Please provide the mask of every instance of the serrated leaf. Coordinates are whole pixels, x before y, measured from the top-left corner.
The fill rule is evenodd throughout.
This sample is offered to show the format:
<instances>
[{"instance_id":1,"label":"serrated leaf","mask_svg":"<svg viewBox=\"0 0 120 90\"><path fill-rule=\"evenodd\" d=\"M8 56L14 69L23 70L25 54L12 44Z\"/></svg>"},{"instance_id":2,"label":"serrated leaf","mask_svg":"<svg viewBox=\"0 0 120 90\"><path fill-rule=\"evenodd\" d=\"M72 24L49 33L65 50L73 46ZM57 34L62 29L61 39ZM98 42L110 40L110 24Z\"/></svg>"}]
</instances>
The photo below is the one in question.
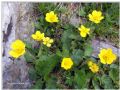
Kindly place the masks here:
<instances>
[{"instance_id":1,"label":"serrated leaf","mask_svg":"<svg viewBox=\"0 0 120 90\"><path fill-rule=\"evenodd\" d=\"M30 67L28 72L30 80L32 80L32 81L37 79L37 75L36 70L32 67Z\"/></svg>"},{"instance_id":2,"label":"serrated leaf","mask_svg":"<svg viewBox=\"0 0 120 90\"><path fill-rule=\"evenodd\" d=\"M81 16L85 16L86 13L82 7L79 11L78 15Z\"/></svg>"},{"instance_id":3,"label":"serrated leaf","mask_svg":"<svg viewBox=\"0 0 120 90\"><path fill-rule=\"evenodd\" d=\"M62 52L59 50L57 50L56 53L56 55L60 56L61 58L62 56Z\"/></svg>"},{"instance_id":4,"label":"serrated leaf","mask_svg":"<svg viewBox=\"0 0 120 90\"><path fill-rule=\"evenodd\" d=\"M86 87L87 85L87 79L88 79L84 71L82 70L81 70L77 72L76 71L74 79L77 85L76 88L82 89Z\"/></svg>"},{"instance_id":5,"label":"serrated leaf","mask_svg":"<svg viewBox=\"0 0 120 90\"><path fill-rule=\"evenodd\" d=\"M62 56L65 57L69 57L70 55L70 54L69 50L64 47L63 46Z\"/></svg>"},{"instance_id":6,"label":"serrated leaf","mask_svg":"<svg viewBox=\"0 0 120 90\"><path fill-rule=\"evenodd\" d=\"M113 85L112 81L109 76L105 75L104 74L101 78L102 83L105 89L113 89Z\"/></svg>"},{"instance_id":7,"label":"serrated leaf","mask_svg":"<svg viewBox=\"0 0 120 90\"><path fill-rule=\"evenodd\" d=\"M81 60L82 60L83 52L82 50L78 49L79 50L74 50L71 57L72 57L73 60L76 65L78 65Z\"/></svg>"},{"instance_id":8,"label":"serrated leaf","mask_svg":"<svg viewBox=\"0 0 120 90\"><path fill-rule=\"evenodd\" d=\"M34 62L35 58L29 51L26 51L26 53L24 55L26 62Z\"/></svg>"},{"instance_id":9,"label":"serrated leaf","mask_svg":"<svg viewBox=\"0 0 120 90\"><path fill-rule=\"evenodd\" d=\"M46 89L53 89L57 88L57 82L56 84L57 80L57 77L56 77L52 75L47 81L46 79Z\"/></svg>"},{"instance_id":10,"label":"serrated leaf","mask_svg":"<svg viewBox=\"0 0 120 90\"><path fill-rule=\"evenodd\" d=\"M71 45L70 46L71 40L70 38L69 40L69 36L71 33L71 31L67 30L66 32L65 30L62 36L62 39L63 47L68 50L69 50Z\"/></svg>"},{"instance_id":11,"label":"serrated leaf","mask_svg":"<svg viewBox=\"0 0 120 90\"><path fill-rule=\"evenodd\" d=\"M39 79L40 80L37 80L35 84L30 88L32 89L42 89L43 83L43 81Z\"/></svg>"},{"instance_id":12,"label":"serrated leaf","mask_svg":"<svg viewBox=\"0 0 120 90\"><path fill-rule=\"evenodd\" d=\"M115 68L113 69L118 69L119 67L119 66L115 64L111 64L110 67L111 69Z\"/></svg>"},{"instance_id":13,"label":"serrated leaf","mask_svg":"<svg viewBox=\"0 0 120 90\"><path fill-rule=\"evenodd\" d=\"M92 81L92 82L94 89L100 89L99 83L99 79L96 77L94 77Z\"/></svg>"},{"instance_id":14,"label":"serrated leaf","mask_svg":"<svg viewBox=\"0 0 120 90\"><path fill-rule=\"evenodd\" d=\"M78 40L79 39L79 35L76 33L71 33L73 34L69 35L69 38L72 39Z\"/></svg>"},{"instance_id":15,"label":"serrated leaf","mask_svg":"<svg viewBox=\"0 0 120 90\"><path fill-rule=\"evenodd\" d=\"M111 78L115 83L119 82L119 70L114 68L112 69L111 70L110 68L109 75Z\"/></svg>"},{"instance_id":16,"label":"serrated leaf","mask_svg":"<svg viewBox=\"0 0 120 90\"><path fill-rule=\"evenodd\" d=\"M93 50L92 46L88 45L87 45L85 49L84 55L87 56L91 56L93 51Z\"/></svg>"},{"instance_id":17,"label":"serrated leaf","mask_svg":"<svg viewBox=\"0 0 120 90\"><path fill-rule=\"evenodd\" d=\"M66 85L72 86L73 84L74 78L71 74L71 72L66 72L64 73L65 77L65 84L68 84Z\"/></svg>"},{"instance_id":18,"label":"serrated leaf","mask_svg":"<svg viewBox=\"0 0 120 90\"><path fill-rule=\"evenodd\" d=\"M60 57L56 55L48 55L50 56L44 55L45 56L41 57L37 60L36 61L35 67L38 74L42 76L44 76L44 79L48 74L49 76L49 74L54 68L58 63L60 59Z\"/></svg>"},{"instance_id":19,"label":"serrated leaf","mask_svg":"<svg viewBox=\"0 0 120 90\"><path fill-rule=\"evenodd\" d=\"M59 12L64 13L67 11L67 8L63 6L64 7L60 7L58 10Z\"/></svg>"}]
</instances>

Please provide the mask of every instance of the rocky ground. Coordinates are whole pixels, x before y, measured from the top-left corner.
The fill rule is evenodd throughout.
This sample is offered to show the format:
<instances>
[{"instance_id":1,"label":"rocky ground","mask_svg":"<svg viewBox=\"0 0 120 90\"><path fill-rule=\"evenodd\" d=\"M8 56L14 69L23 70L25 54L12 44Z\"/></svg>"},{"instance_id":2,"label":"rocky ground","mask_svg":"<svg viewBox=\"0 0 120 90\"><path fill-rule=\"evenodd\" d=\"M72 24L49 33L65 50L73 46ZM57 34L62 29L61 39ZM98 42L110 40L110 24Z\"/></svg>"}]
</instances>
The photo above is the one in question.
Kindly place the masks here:
<instances>
[{"instance_id":1,"label":"rocky ground","mask_svg":"<svg viewBox=\"0 0 120 90\"><path fill-rule=\"evenodd\" d=\"M8 53L10 49L10 43L16 39L26 39L26 40L31 42L30 36L34 31L34 28L32 24L35 20L33 9L33 4L31 3L21 3L15 2L17 3L2 2L2 36L3 40L2 47L3 47L2 52L3 55L2 60L2 66L3 74L2 72L3 78L3 88L10 89L26 89L30 87L31 85L30 81L28 77L28 71L29 67L26 64L26 63L23 56L22 58L21 56L20 60L14 61L14 64L10 57ZM102 48L108 48L108 47L112 48L114 53L115 53L120 57L119 53L120 49L117 48L112 45L112 43L108 42L100 41L96 39L96 40L91 41L93 42L93 46L94 50L93 56L97 57L98 52L99 54L99 49ZM70 23L72 23L73 25L77 25L79 22L80 18L78 19L74 14L71 16Z\"/></svg>"}]
</instances>

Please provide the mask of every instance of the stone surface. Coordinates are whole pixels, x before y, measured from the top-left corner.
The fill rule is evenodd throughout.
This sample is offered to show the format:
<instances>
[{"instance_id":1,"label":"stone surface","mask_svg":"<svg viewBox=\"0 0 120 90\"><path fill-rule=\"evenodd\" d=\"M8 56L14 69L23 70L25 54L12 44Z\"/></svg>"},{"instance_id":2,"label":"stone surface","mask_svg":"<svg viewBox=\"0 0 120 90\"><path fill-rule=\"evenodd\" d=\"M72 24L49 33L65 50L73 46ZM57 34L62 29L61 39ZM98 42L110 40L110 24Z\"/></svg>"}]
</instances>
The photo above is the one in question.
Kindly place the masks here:
<instances>
[{"instance_id":1,"label":"stone surface","mask_svg":"<svg viewBox=\"0 0 120 90\"><path fill-rule=\"evenodd\" d=\"M35 20L33 16L33 7L32 9L33 4L31 3L23 3L15 2L17 3L7 2L2 2L1 4L2 10L1 9L2 16L1 14L2 24L2 30L3 34L2 35L3 41L2 45L3 47L2 51L3 55L2 61L3 79L3 88L6 89L22 89L29 88L31 84L30 84L28 76L28 69L29 69L25 62L24 57L21 57L20 60L15 60L14 65L8 53L10 49L10 45L14 40L19 39L24 40L31 41L31 38L27 38L34 32L34 26L33 28L32 24Z\"/></svg>"}]
</instances>

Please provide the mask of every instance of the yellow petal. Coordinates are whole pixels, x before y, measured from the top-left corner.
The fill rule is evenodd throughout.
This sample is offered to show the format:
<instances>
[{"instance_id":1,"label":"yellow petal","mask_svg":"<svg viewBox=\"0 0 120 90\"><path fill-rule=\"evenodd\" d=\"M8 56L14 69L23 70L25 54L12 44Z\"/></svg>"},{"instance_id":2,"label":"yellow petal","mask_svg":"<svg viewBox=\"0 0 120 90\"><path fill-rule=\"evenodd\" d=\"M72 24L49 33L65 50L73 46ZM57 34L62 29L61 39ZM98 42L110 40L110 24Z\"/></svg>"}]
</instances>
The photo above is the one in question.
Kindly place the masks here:
<instances>
[{"instance_id":1,"label":"yellow petal","mask_svg":"<svg viewBox=\"0 0 120 90\"><path fill-rule=\"evenodd\" d=\"M95 16L98 14L96 10L93 10L92 15Z\"/></svg>"},{"instance_id":2,"label":"yellow petal","mask_svg":"<svg viewBox=\"0 0 120 90\"><path fill-rule=\"evenodd\" d=\"M51 40L48 42L53 43L53 39L49 39Z\"/></svg>"},{"instance_id":3,"label":"yellow petal","mask_svg":"<svg viewBox=\"0 0 120 90\"><path fill-rule=\"evenodd\" d=\"M80 32L81 37L86 37L88 35L86 33L82 32Z\"/></svg>"},{"instance_id":4,"label":"yellow petal","mask_svg":"<svg viewBox=\"0 0 120 90\"><path fill-rule=\"evenodd\" d=\"M99 58L100 58L100 62L104 64L106 64L106 61L101 54L98 54Z\"/></svg>"},{"instance_id":5,"label":"yellow petal","mask_svg":"<svg viewBox=\"0 0 120 90\"><path fill-rule=\"evenodd\" d=\"M54 15L54 12L52 11L51 10L50 15Z\"/></svg>"},{"instance_id":6,"label":"yellow petal","mask_svg":"<svg viewBox=\"0 0 120 90\"><path fill-rule=\"evenodd\" d=\"M40 31L36 31L35 35L36 34L38 36L40 36L41 32Z\"/></svg>"},{"instance_id":7,"label":"yellow petal","mask_svg":"<svg viewBox=\"0 0 120 90\"><path fill-rule=\"evenodd\" d=\"M97 13L98 16L101 16L102 14L101 10L100 12L99 10Z\"/></svg>"},{"instance_id":8,"label":"yellow petal","mask_svg":"<svg viewBox=\"0 0 120 90\"><path fill-rule=\"evenodd\" d=\"M33 34L32 33L32 38L35 39L37 39L37 36Z\"/></svg>"},{"instance_id":9,"label":"yellow petal","mask_svg":"<svg viewBox=\"0 0 120 90\"><path fill-rule=\"evenodd\" d=\"M18 58L20 55L11 50L9 53L9 55L10 55L15 58Z\"/></svg>"},{"instance_id":10,"label":"yellow petal","mask_svg":"<svg viewBox=\"0 0 120 90\"><path fill-rule=\"evenodd\" d=\"M45 45L48 43L44 42L42 43Z\"/></svg>"},{"instance_id":11,"label":"yellow petal","mask_svg":"<svg viewBox=\"0 0 120 90\"><path fill-rule=\"evenodd\" d=\"M89 16L89 19L93 19L93 17L90 13L88 16Z\"/></svg>"},{"instance_id":12,"label":"yellow petal","mask_svg":"<svg viewBox=\"0 0 120 90\"><path fill-rule=\"evenodd\" d=\"M51 44L47 44L47 47L51 47Z\"/></svg>"}]
</instances>

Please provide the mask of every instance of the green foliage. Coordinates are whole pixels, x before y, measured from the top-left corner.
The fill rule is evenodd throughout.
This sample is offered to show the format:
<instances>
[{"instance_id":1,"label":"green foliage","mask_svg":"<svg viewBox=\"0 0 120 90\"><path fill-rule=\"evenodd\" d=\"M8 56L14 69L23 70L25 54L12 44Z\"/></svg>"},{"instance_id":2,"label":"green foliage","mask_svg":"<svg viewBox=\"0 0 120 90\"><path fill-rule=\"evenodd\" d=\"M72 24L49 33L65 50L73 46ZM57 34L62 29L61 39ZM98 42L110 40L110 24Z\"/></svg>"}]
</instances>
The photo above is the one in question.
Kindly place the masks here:
<instances>
[{"instance_id":1,"label":"green foliage","mask_svg":"<svg viewBox=\"0 0 120 90\"><path fill-rule=\"evenodd\" d=\"M39 89L43 87L43 81L39 79L40 80L37 80L35 84L30 88L32 89Z\"/></svg>"},{"instance_id":2,"label":"green foliage","mask_svg":"<svg viewBox=\"0 0 120 90\"><path fill-rule=\"evenodd\" d=\"M100 89L100 85L98 77L94 77L92 81L92 86L93 84L94 89Z\"/></svg>"},{"instance_id":3,"label":"green foliage","mask_svg":"<svg viewBox=\"0 0 120 90\"><path fill-rule=\"evenodd\" d=\"M84 9L86 8L82 8L78 11L78 15L81 16L85 16L86 14L85 10Z\"/></svg>"},{"instance_id":4,"label":"green foliage","mask_svg":"<svg viewBox=\"0 0 120 90\"><path fill-rule=\"evenodd\" d=\"M56 55L52 55L46 56L48 55L44 55L42 56L37 60L36 60L35 64L36 62L35 67L35 68L38 74L45 77L44 78L45 80L48 74L49 76L50 71L51 73L52 71L58 63L58 62L60 58Z\"/></svg>"},{"instance_id":5,"label":"green foliage","mask_svg":"<svg viewBox=\"0 0 120 90\"><path fill-rule=\"evenodd\" d=\"M29 72L29 78L34 81L35 80L37 80L37 74L36 70L32 67L30 68L28 74Z\"/></svg>"},{"instance_id":6,"label":"green foliage","mask_svg":"<svg viewBox=\"0 0 120 90\"><path fill-rule=\"evenodd\" d=\"M79 65L80 61L82 61L83 57L83 51L79 49L78 50L74 50L72 56L71 56L75 64L75 65Z\"/></svg>"},{"instance_id":7,"label":"green foliage","mask_svg":"<svg viewBox=\"0 0 120 90\"><path fill-rule=\"evenodd\" d=\"M92 77L92 74L90 73L85 72L84 68L83 70L76 71L74 79L75 83L76 83L75 88L88 88L89 83L88 82L90 81L90 77Z\"/></svg>"},{"instance_id":8,"label":"green foliage","mask_svg":"<svg viewBox=\"0 0 120 90\"><path fill-rule=\"evenodd\" d=\"M34 62L35 58L29 51L26 51L25 55L24 55L26 62Z\"/></svg>"},{"instance_id":9,"label":"green foliage","mask_svg":"<svg viewBox=\"0 0 120 90\"><path fill-rule=\"evenodd\" d=\"M111 89L118 89L119 87L119 71L118 67L119 63L118 62L110 65L105 65L101 64L98 58L96 58L92 57L93 49L91 44L91 40L96 36L97 37L99 36L108 37L109 35L110 34L114 36L118 35L118 32L115 32L114 29L118 29L118 4L110 3L111 4L103 3L92 3L80 4L80 6L77 13L78 17L82 17L84 19L86 18L85 23L83 23L85 26L90 28L90 34L86 37L85 38L81 37L77 27L70 24L69 23L63 24L64 21L61 22L60 17L61 19L61 15L68 11L67 4L57 3L56 4L50 3L39 3L37 7L38 13L39 13L37 21L34 25L35 26L35 30L39 30L47 36L53 38L54 42L50 48L47 47L39 42L34 46L34 48L32 43L27 43L26 41L26 52L24 56L26 61L28 65L30 65L29 73L29 77L32 82L32 89ZM88 21L88 14L92 12L94 10L100 10L102 11L105 18L100 24L95 24L90 21ZM46 14L50 11L55 11L59 18L59 22L57 23L50 23L46 22L45 18ZM68 70L64 70L61 66L61 62L64 57L69 57L73 60L73 64L72 68ZM92 59L95 63L99 65L99 72L95 73L92 72L89 68L87 64L88 59Z\"/></svg>"},{"instance_id":10,"label":"green foliage","mask_svg":"<svg viewBox=\"0 0 120 90\"><path fill-rule=\"evenodd\" d=\"M109 79L111 78L106 75L103 75L101 78L102 83L105 89L109 89L113 88L113 84L111 79Z\"/></svg>"},{"instance_id":11,"label":"green foliage","mask_svg":"<svg viewBox=\"0 0 120 90\"><path fill-rule=\"evenodd\" d=\"M93 51L93 50L92 46L88 45L85 47L85 50L84 55L87 56L91 56Z\"/></svg>"},{"instance_id":12,"label":"green foliage","mask_svg":"<svg viewBox=\"0 0 120 90\"><path fill-rule=\"evenodd\" d=\"M58 87L57 82L57 77L56 77L52 75L46 82L46 88L49 89L57 88Z\"/></svg>"}]
</instances>

